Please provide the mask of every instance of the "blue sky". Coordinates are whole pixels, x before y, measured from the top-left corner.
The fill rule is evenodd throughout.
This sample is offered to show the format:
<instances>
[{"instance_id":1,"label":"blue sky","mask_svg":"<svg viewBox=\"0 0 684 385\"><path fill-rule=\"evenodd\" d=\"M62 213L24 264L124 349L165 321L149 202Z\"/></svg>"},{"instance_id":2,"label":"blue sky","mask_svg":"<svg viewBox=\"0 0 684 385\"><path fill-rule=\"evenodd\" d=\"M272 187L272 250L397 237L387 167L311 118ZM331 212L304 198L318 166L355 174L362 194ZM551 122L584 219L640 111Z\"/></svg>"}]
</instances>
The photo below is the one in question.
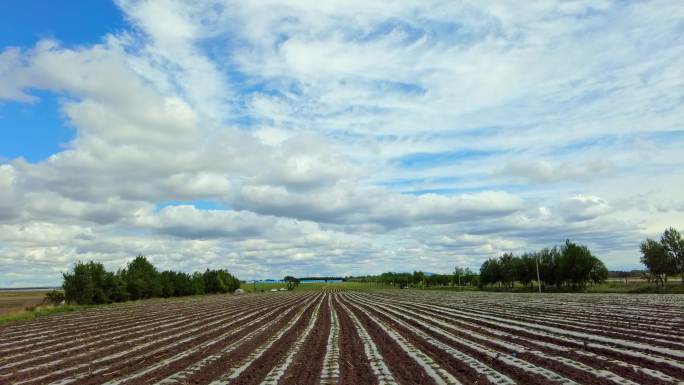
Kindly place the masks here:
<instances>
[{"instance_id":1,"label":"blue sky","mask_svg":"<svg viewBox=\"0 0 684 385\"><path fill-rule=\"evenodd\" d=\"M35 45L40 39L56 39L66 46L82 46L100 43L106 34L123 30L125 26L124 16L111 0L100 0L80 2L60 0L15 2L5 5L0 13L0 47L29 47ZM38 161L62 150L74 137L74 131L61 113L58 94L36 91L31 93L37 98L34 102L18 104L0 101L0 125L3 130L3 139L0 143L0 156L7 158L23 157L30 161Z\"/></svg>"},{"instance_id":2,"label":"blue sky","mask_svg":"<svg viewBox=\"0 0 684 385\"><path fill-rule=\"evenodd\" d=\"M499 2L396 2L382 5L346 0L334 6L308 1L235 2L214 0L191 5L181 1L50 1L9 2L0 17L0 287L58 283L60 274L77 260L95 259L115 269L142 252L162 267L190 271L207 267L227 267L245 279L295 275L379 273L387 269L444 272L458 265L477 268L483 260L510 251L518 253L563 242L567 237L590 246L612 269L639 268L638 243L670 226L684 227L682 148L684 141L684 7L676 2L568 1L510 4Z\"/></svg>"},{"instance_id":3,"label":"blue sky","mask_svg":"<svg viewBox=\"0 0 684 385\"><path fill-rule=\"evenodd\" d=\"M60 112L60 104L57 96L49 93L38 94L39 99L29 104L3 103L0 107L0 119L3 129L3 140L0 144L0 153L5 159L21 157L33 162L42 160L62 150L67 143L73 139L74 131L70 128Z\"/></svg>"},{"instance_id":4,"label":"blue sky","mask_svg":"<svg viewBox=\"0 0 684 385\"><path fill-rule=\"evenodd\" d=\"M85 2L77 2L65 0L34 0L23 2L14 2L3 7L3 11L0 15L0 43L3 47L12 46L32 46L40 39L58 39L68 45L85 45L99 43L105 34L118 32L126 28L124 16L112 1L104 0L96 0Z\"/></svg>"}]
</instances>

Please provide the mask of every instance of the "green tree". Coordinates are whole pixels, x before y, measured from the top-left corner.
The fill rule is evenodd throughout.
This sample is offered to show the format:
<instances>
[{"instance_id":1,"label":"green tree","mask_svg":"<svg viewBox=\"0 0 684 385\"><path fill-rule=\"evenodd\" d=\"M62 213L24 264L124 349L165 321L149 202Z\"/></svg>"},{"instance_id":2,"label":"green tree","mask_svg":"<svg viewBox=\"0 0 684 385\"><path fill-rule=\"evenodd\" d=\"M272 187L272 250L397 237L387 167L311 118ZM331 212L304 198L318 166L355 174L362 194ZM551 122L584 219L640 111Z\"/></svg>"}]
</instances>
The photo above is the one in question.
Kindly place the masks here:
<instances>
[{"instance_id":1,"label":"green tree","mask_svg":"<svg viewBox=\"0 0 684 385\"><path fill-rule=\"evenodd\" d=\"M544 248L537 253L537 256L539 263L540 278L544 285L551 286L555 285L557 286L561 286L562 282L560 278L562 276L559 272L559 263L561 255L557 247L550 248Z\"/></svg>"},{"instance_id":2,"label":"green tree","mask_svg":"<svg viewBox=\"0 0 684 385\"><path fill-rule=\"evenodd\" d=\"M594 284L598 284L606 281L608 277L608 271L606 267L603 262L596 258L595 259L594 264L590 272L590 279Z\"/></svg>"},{"instance_id":3,"label":"green tree","mask_svg":"<svg viewBox=\"0 0 684 385\"><path fill-rule=\"evenodd\" d=\"M480 285L484 286L501 282L501 268L499 260L493 258L489 259L482 264L480 270Z\"/></svg>"},{"instance_id":4,"label":"green tree","mask_svg":"<svg viewBox=\"0 0 684 385\"><path fill-rule=\"evenodd\" d=\"M158 297L162 296L167 297L211 293L221 293L234 292L240 285L240 281L226 270L208 270L204 273L195 272L192 276L184 272L166 271L161 273L143 256L138 256L123 269L115 273L107 272L102 264L91 261L87 263L79 262L74 265L73 271L63 274L63 285L65 300L71 303L86 304L97 304Z\"/></svg>"},{"instance_id":5,"label":"green tree","mask_svg":"<svg viewBox=\"0 0 684 385\"><path fill-rule=\"evenodd\" d=\"M167 298L177 296L177 291L175 285L176 281L175 279L176 273L172 271L164 271L160 273L160 281L162 289L162 297Z\"/></svg>"},{"instance_id":6,"label":"green tree","mask_svg":"<svg viewBox=\"0 0 684 385\"><path fill-rule=\"evenodd\" d=\"M207 269L203 274L204 282L204 289L205 293L232 293L240 286L240 282L226 270L211 270Z\"/></svg>"},{"instance_id":7,"label":"green tree","mask_svg":"<svg viewBox=\"0 0 684 385\"><path fill-rule=\"evenodd\" d=\"M130 262L129 262L122 275L126 283L126 288L132 300L160 297L162 294L162 286L159 272L144 256L140 255Z\"/></svg>"},{"instance_id":8,"label":"green tree","mask_svg":"<svg viewBox=\"0 0 684 385\"><path fill-rule=\"evenodd\" d=\"M681 274L681 281L684 285L684 240L679 232L674 228L671 227L665 230L661 238L661 243L668 256L668 260L675 266L674 270Z\"/></svg>"},{"instance_id":9,"label":"green tree","mask_svg":"<svg viewBox=\"0 0 684 385\"><path fill-rule=\"evenodd\" d=\"M287 283L287 288L288 290L292 290L300 284L300 280L296 278L293 276L285 276L283 280Z\"/></svg>"},{"instance_id":10,"label":"green tree","mask_svg":"<svg viewBox=\"0 0 684 385\"><path fill-rule=\"evenodd\" d=\"M477 273L473 272L470 268L456 267L451 277L451 284L457 284L464 285L477 286L479 277Z\"/></svg>"},{"instance_id":11,"label":"green tree","mask_svg":"<svg viewBox=\"0 0 684 385\"><path fill-rule=\"evenodd\" d=\"M173 283L174 291L174 296L186 296L195 294L194 287L193 288L192 278L189 274L181 272L176 272L170 277Z\"/></svg>"},{"instance_id":12,"label":"green tree","mask_svg":"<svg viewBox=\"0 0 684 385\"><path fill-rule=\"evenodd\" d=\"M506 287L513 287L516 280L516 274L518 262L517 258L511 253L505 253L499 258L500 274L500 279L502 283Z\"/></svg>"},{"instance_id":13,"label":"green tree","mask_svg":"<svg viewBox=\"0 0 684 385\"><path fill-rule=\"evenodd\" d=\"M419 285L423 286L424 284L425 278L425 274L421 271L414 271L412 276L411 281L413 285Z\"/></svg>"},{"instance_id":14,"label":"green tree","mask_svg":"<svg viewBox=\"0 0 684 385\"><path fill-rule=\"evenodd\" d=\"M205 285L204 274L203 274L199 272L194 272L191 279L193 291L193 294L200 295L200 294L204 294L206 293L205 289Z\"/></svg>"},{"instance_id":15,"label":"green tree","mask_svg":"<svg viewBox=\"0 0 684 385\"><path fill-rule=\"evenodd\" d=\"M209 294L222 293L227 293L227 287L219 275L217 270L211 270L207 269L204 273L205 293Z\"/></svg>"},{"instance_id":16,"label":"green tree","mask_svg":"<svg viewBox=\"0 0 684 385\"><path fill-rule=\"evenodd\" d=\"M227 270L221 269L223 270L219 270L221 278L224 282L226 285L228 293L232 293L240 287L241 283L239 279L238 279Z\"/></svg>"},{"instance_id":17,"label":"green tree","mask_svg":"<svg viewBox=\"0 0 684 385\"><path fill-rule=\"evenodd\" d=\"M63 273L63 287L66 301L84 305L108 303L109 299L105 290L106 274L103 264L91 261L86 263L78 261L75 266L72 273Z\"/></svg>"},{"instance_id":18,"label":"green tree","mask_svg":"<svg viewBox=\"0 0 684 385\"><path fill-rule=\"evenodd\" d=\"M107 272L105 277L104 284L104 289L110 302L120 302L127 301L130 297L127 291L126 287L126 283L122 277L122 272L118 271L117 273Z\"/></svg>"},{"instance_id":19,"label":"green tree","mask_svg":"<svg viewBox=\"0 0 684 385\"><path fill-rule=\"evenodd\" d=\"M517 266L516 279L525 286L531 285L531 282L536 280L536 263L535 258L537 257L533 254L525 253L519 259Z\"/></svg>"},{"instance_id":20,"label":"green tree","mask_svg":"<svg viewBox=\"0 0 684 385\"><path fill-rule=\"evenodd\" d=\"M463 272L463 276L461 278L461 283L466 285L473 286L478 286L479 284L479 274L475 272L473 272L470 268L466 268Z\"/></svg>"},{"instance_id":21,"label":"green tree","mask_svg":"<svg viewBox=\"0 0 684 385\"><path fill-rule=\"evenodd\" d=\"M400 288L408 287L409 285L412 281L412 275L409 273L396 273L394 277L396 284L398 284Z\"/></svg>"},{"instance_id":22,"label":"green tree","mask_svg":"<svg viewBox=\"0 0 684 385\"><path fill-rule=\"evenodd\" d=\"M671 258L663 244L651 239L646 239L640 246L640 250L642 254L641 261L646 267L649 273L656 283L664 286L667 281L668 274L673 274L677 272L676 263Z\"/></svg>"},{"instance_id":23,"label":"green tree","mask_svg":"<svg viewBox=\"0 0 684 385\"><path fill-rule=\"evenodd\" d=\"M561 248L561 257L559 263L559 271L562 273L562 282L569 282L573 288L584 287L589 280L591 271L595 264L596 259L591 253L587 246L576 244L567 239L565 243Z\"/></svg>"}]
</instances>

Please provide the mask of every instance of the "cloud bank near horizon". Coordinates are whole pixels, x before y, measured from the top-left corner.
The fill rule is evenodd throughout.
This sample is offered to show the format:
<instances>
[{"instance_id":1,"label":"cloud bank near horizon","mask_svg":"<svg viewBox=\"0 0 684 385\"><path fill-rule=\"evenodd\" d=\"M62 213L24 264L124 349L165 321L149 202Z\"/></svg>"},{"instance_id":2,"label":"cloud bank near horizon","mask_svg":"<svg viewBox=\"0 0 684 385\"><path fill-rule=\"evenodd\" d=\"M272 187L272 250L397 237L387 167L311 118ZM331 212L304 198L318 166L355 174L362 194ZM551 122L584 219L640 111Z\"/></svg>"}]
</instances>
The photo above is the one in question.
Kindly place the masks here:
<instances>
[{"instance_id":1,"label":"cloud bank near horizon","mask_svg":"<svg viewBox=\"0 0 684 385\"><path fill-rule=\"evenodd\" d=\"M0 106L32 109L48 97L57 97L55 126L69 127L74 135L48 158L32 159L0 153L0 286L57 284L60 273L77 260L97 259L115 270L136 254L147 254L157 266L189 271L202 267L227 267L242 279L297 275L378 273L389 270L451 271L455 265L477 267L485 259L507 251L520 252L561 243L566 237L588 245L613 269L638 266L638 242L671 226L684 228L684 152L684 6L666 1L637 2L583 1L534 3L407 1L378 5L352 0L330 4L300 0L247 2L122 1L116 1L127 27L104 35L97 44L76 44L41 37L33 45L0 47Z\"/></svg>"}]
</instances>

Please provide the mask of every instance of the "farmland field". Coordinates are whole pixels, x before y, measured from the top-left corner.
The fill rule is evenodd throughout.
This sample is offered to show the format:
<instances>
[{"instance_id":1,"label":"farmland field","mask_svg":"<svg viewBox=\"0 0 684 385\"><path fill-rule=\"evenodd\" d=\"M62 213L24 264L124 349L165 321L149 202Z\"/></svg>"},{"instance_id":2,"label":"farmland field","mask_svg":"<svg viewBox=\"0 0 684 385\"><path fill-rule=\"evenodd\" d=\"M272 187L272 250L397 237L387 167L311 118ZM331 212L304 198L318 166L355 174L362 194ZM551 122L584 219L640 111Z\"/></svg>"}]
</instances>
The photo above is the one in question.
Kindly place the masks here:
<instances>
[{"instance_id":1,"label":"farmland field","mask_svg":"<svg viewBox=\"0 0 684 385\"><path fill-rule=\"evenodd\" d=\"M684 296L645 295L515 294L472 292L462 293L402 290L344 291L324 287L320 290L267 293L238 296L223 295L133 303L46 317L27 322L0 326L0 384L99 384L195 383L210 384L626 384L663 384L684 383Z\"/></svg>"},{"instance_id":2,"label":"farmland field","mask_svg":"<svg viewBox=\"0 0 684 385\"><path fill-rule=\"evenodd\" d=\"M20 311L27 307L36 306L42 303L45 296L45 291L0 291L0 316L2 315Z\"/></svg>"}]
</instances>

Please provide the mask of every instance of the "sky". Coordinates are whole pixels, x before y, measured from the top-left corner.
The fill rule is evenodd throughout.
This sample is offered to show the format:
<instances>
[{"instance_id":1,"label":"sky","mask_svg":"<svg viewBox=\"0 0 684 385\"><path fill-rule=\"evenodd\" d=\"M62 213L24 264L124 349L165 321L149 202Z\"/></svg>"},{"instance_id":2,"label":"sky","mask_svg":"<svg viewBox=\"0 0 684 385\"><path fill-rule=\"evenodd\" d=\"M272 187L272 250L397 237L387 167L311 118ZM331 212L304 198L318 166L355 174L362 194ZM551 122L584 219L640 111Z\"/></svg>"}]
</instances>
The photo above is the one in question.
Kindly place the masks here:
<instances>
[{"instance_id":1,"label":"sky","mask_svg":"<svg viewBox=\"0 0 684 385\"><path fill-rule=\"evenodd\" d=\"M56 285L76 261L96 260L114 271L140 253L160 268L188 271L225 267L242 279L313 275L352 275L397 271L451 272L456 265L477 269L484 260L509 252L520 253L560 244L567 238L586 245L611 269L640 268L638 243L670 226L684 230L684 3L669 1L395 1L391 2L290 0L286 1L31 1L3 3L0 13L0 287Z\"/></svg>"}]
</instances>

